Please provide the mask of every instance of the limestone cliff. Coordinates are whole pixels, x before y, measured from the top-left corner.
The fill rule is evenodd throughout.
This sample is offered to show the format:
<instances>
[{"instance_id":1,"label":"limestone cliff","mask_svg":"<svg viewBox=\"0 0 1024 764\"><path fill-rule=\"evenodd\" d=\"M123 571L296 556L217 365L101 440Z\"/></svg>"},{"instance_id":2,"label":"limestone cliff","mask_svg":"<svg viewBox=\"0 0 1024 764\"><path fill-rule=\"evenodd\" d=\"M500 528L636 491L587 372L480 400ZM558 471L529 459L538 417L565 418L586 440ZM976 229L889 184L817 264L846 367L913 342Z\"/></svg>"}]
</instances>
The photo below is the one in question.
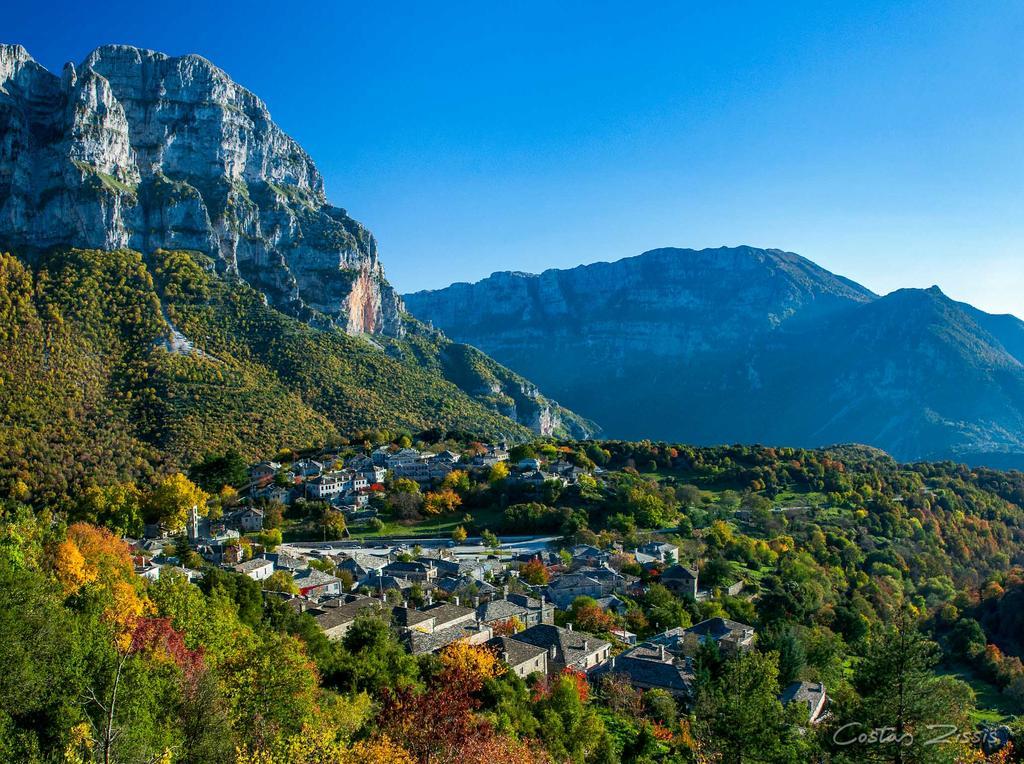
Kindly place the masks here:
<instances>
[{"instance_id":1,"label":"limestone cliff","mask_svg":"<svg viewBox=\"0 0 1024 764\"><path fill-rule=\"evenodd\" d=\"M220 271L237 275L264 294L271 304L315 324L337 325L352 333L402 335L402 302L385 279L373 236L342 209L328 205L320 174L305 151L273 122L264 102L198 55L175 57L127 46L104 46L94 51L78 66L68 63L60 76L47 72L21 46L0 45L0 247L24 253L71 246L112 250L125 246L148 254L160 248L198 251L213 257Z\"/></svg>"}]
</instances>

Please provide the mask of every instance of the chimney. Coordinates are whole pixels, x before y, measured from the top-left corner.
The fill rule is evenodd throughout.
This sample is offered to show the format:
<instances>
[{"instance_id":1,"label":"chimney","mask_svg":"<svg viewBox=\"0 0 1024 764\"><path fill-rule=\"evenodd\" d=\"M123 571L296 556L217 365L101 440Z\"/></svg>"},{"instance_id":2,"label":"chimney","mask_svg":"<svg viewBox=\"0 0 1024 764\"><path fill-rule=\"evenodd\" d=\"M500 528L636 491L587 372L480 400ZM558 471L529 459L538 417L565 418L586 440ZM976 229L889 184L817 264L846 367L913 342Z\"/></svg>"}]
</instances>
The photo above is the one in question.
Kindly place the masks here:
<instances>
[{"instance_id":1,"label":"chimney","mask_svg":"<svg viewBox=\"0 0 1024 764\"><path fill-rule=\"evenodd\" d=\"M582 645L582 649L585 653L586 652L588 651L588 647L589 645L588 640L584 639Z\"/></svg>"},{"instance_id":2,"label":"chimney","mask_svg":"<svg viewBox=\"0 0 1024 764\"><path fill-rule=\"evenodd\" d=\"M459 606L460 602L460 599L458 595L455 595L452 599L455 606Z\"/></svg>"},{"instance_id":3,"label":"chimney","mask_svg":"<svg viewBox=\"0 0 1024 764\"><path fill-rule=\"evenodd\" d=\"M550 660L555 660L557 656L557 646L554 644L552 644L549 649Z\"/></svg>"},{"instance_id":4,"label":"chimney","mask_svg":"<svg viewBox=\"0 0 1024 764\"><path fill-rule=\"evenodd\" d=\"M473 599L473 606L474 608L479 607L480 601L480 600L479 596L474 596Z\"/></svg>"},{"instance_id":5,"label":"chimney","mask_svg":"<svg viewBox=\"0 0 1024 764\"><path fill-rule=\"evenodd\" d=\"M425 601L428 606L433 604L433 600L432 593L428 592L426 595L426 599Z\"/></svg>"},{"instance_id":6,"label":"chimney","mask_svg":"<svg viewBox=\"0 0 1024 764\"><path fill-rule=\"evenodd\" d=\"M571 622L570 621L567 625L567 630L569 631L573 631L573 623Z\"/></svg>"},{"instance_id":7,"label":"chimney","mask_svg":"<svg viewBox=\"0 0 1024 764\"><path fill-rule=\"evenodd\" d=\"M506 599L508 592L508 586L503 584L501 590L502 599Z\"/></svg>"},{"instance_id":8,"label":"chimney","mask_svg":"<svg viewBox=\"0 0 1024 764\"><path fill-rule=\"evenodd\" d=\"M509 661L509 654L507 650L502 650L500 654L501 661L507 664Z\"/></svg>"},{"instance_id":9,"label":"chimney","mask_svg":"<svg viewBox=\"0 0 1024 764\"><path fill-rule=\"evenodd\" d=\"M666 655L665 645L661 644L659 646L659 661L665 661Z\"/></svg>"}]
</instances>

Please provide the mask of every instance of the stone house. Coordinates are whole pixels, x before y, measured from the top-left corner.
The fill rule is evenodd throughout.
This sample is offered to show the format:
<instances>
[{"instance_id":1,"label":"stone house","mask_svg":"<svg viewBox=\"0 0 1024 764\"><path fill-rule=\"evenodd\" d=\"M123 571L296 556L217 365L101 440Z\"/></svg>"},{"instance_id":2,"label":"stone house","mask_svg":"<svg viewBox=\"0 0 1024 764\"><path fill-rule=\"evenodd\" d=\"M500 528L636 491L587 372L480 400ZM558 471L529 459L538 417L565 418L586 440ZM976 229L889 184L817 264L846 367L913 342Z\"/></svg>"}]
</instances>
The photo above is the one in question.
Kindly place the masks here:
<instances>
[{"instance_id":1,"label":"stone house","mask_svg":"<svg viewBox=\"0 0 1024 764\"><path fill-rule=\"evenodd\" d=\"M689 596L696 599L698 587L698 570L675 564L664 570L661 576L661 583L675 594Z\"/></svg>"},{"instance_id":2,"label":"stone house","mask_svg":"<svg viewBox=\"0 0 1024 764\"><path fill-rule=\"evenodd\" d=\"M611 646L609 642L592 635L575 631L571 628L562 628L547 624L539 624L509 637L512 639L548 650L547 665L548 676L554 676L568 668L588 673L609 659Z\"/></svg>"},{"instance_id":3,"label":"stone house","mask_svg":"<svg viewBox=\"0 0 1024 764\"><path fill-rule=\"evenodd\" d=\"M506 636L498 636L492 638L486 643L513 672L522 678L526 678L531 674L536 673L548 675L547 663L548 649L510 638Z\"/></svg>"}]
</instances>

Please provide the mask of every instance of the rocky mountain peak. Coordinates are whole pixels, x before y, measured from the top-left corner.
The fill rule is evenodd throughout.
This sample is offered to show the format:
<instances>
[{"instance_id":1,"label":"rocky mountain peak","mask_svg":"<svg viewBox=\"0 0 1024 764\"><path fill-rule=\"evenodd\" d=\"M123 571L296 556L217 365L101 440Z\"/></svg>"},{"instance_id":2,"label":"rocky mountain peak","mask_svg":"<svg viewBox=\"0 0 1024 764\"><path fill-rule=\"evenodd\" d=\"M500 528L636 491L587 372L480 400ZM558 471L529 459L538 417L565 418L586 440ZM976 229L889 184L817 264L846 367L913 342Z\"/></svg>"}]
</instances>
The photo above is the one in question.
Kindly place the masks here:
<instances>
[{"instance_id":1,"label":"rocky mountain peak","mask_svg":"<svg viewBox=\"0 0 1024 764\"><path fill-rule=\"evenodd\" d=\"M265 294L273 305L315 323L339 325L351 333L402 334L402 303L383 275L373 235L344 211L327 203L322 177L306 152L274 123L264 102L198 54L176 57L124 45L105 45L90 53L80 65L67 64L59 77L39 66L20 45L0 45L0 247L26 252L72 246L108 249L127 247L149 253L159 248L196 250L210 256L218 270L237 275Z\"/></svg>"}]
</instances>

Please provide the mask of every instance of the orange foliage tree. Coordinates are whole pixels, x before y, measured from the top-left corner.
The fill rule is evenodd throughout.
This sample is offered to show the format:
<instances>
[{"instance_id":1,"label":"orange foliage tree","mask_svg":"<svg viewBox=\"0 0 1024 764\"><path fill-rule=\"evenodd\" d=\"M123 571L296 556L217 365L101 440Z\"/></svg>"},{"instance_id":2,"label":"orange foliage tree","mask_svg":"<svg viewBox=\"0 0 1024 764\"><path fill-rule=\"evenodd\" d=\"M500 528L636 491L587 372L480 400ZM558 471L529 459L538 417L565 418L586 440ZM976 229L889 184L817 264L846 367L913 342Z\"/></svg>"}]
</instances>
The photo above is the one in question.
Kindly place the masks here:
<instances>
[{"instance_id":1,"label":"orange foliage tree","mask_svg":"<svg viewBox=\"0 0 1024 764\"><path fill-rule=\"evenodd\" d=\"M532 585L542 586L547 584L550 578L549 572L543 563L539 558L534 558L523 564L520 570L520 576L523 580Z\"/></svg>"},{"instance_id":2,"label":"orange foliage tree","mask_svg":"<svg viewBox=\"0 0 1024 764\"><path fill-rule=\"evenodd\" d=\"M450 488L442 488L441 490L427 493L424 502L424 511L434 515L452 512L462 504L462 499L455 491Z\"/></svg>"}]
</instances>

